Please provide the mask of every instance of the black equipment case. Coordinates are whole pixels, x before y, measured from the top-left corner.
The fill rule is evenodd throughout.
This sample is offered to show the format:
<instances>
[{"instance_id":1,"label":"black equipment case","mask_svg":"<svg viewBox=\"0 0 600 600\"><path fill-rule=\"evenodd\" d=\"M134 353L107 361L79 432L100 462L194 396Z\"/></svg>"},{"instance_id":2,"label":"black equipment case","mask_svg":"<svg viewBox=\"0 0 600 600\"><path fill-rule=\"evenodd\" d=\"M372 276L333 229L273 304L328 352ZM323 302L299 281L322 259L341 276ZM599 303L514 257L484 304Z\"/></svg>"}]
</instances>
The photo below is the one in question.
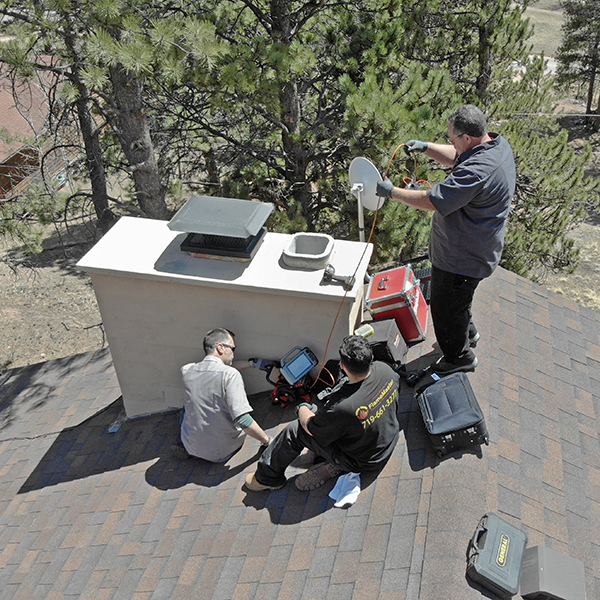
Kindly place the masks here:
<instances>
[{"instance_id":1,"label":"black equipment case","mask_svg":"<svg viewBox=\"0 0 600 600\"><path fill-rule=\"evenodd\" d=\"M431 442L437 454L441 456L458 449L489 442L488 432L484 417L466 374L459 372L443 377L433 384L427 387L417 395L417 401Z\"/></svg>"},{"instance_id":2,"label":"black equipment case","mask_svg":"<svg viewBox=\"0 0 600 600\"><path fill-rule=\"evenodd\" d=\"M487 513L481 519L469 544L467 555L467 576L472 580L502 598L507 598L516 594L519 590L521 575L527 540L527 535L493 513Z\"/></svg>"},{"instance_id":3,"label":"black equipment case","mask_svg":"<svg viewBox=\"0 0 600 600\"><path fill-rule=\"evenodd\" d=\"M370 324L374 332L366 338L372 348L374 359L385 362L389 364L405 364L408 348L402 335L401 334L395 319L393 318L379 321L372 321Z\"/></svg>"}]
</instances>

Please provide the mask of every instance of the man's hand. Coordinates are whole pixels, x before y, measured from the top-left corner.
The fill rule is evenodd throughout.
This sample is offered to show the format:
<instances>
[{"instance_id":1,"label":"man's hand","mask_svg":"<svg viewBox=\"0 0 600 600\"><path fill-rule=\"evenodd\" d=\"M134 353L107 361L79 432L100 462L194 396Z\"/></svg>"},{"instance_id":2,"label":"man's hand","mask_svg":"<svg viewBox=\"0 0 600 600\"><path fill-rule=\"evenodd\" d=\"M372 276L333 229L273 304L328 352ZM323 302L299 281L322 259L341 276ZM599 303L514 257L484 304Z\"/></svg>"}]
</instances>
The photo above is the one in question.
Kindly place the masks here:
<instances>
[{"instance_id":1,"label":"man's hand","mask_svg":"<svg viewBox=\"0 0 600 600\"><path fill-rule=\"evenodd\" d=\"M423 141L417 140L410 140L405 143L404 148L405 152L410 156L412 152L425 152L428 148L428 143Z\"/></svg>"},{"instance_id":2,"label":"man's hand","mask_svg":"<svg viewBox=\"0 0 600 600\"><path fill-rule=\"evenodd\" d=\"M392 191L395 186L386 176L385 180L381 181L377 183L376 192L377 196L381 198L392 198Z\"/></svg>"}]
</instances>

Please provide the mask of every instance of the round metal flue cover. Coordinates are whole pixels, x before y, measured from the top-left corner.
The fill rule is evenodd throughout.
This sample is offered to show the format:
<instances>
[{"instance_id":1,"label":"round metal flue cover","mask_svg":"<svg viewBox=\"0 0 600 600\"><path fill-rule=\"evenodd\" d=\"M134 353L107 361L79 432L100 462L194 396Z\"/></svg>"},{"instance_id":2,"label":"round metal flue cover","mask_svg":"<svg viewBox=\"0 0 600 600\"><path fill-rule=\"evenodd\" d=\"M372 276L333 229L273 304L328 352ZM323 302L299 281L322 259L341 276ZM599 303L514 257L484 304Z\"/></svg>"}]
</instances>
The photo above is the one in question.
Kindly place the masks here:
<instances>
[{"instance_id":1,"label":"round metal flue cover","mask_svg":"<svg viewBox=\"0 0 600 600\"><path fill-rule=\"evenodd\" d=\"M231 237L244 238L258 234L267 219L273 210L273 204L239 199L192 195L183 206L168 223L169 230L191 233L208 234Z\"/></svg>"}]
</instances>

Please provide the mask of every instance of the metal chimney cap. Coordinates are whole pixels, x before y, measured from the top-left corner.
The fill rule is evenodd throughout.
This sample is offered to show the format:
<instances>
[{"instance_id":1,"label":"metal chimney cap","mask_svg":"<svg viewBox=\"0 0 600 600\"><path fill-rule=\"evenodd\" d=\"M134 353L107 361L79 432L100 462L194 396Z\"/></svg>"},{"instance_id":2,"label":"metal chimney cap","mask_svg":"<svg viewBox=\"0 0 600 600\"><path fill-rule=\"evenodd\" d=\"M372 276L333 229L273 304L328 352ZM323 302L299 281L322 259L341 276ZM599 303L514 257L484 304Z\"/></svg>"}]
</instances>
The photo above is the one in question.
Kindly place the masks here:
<instances>
[{"instance_id":1,"label":"metal chimney cap","mask_svg":"<svg viewBox=\"0 0 600 600\"><path fill-rule=\"evenodd\" d=\"M258 234L274 208L273 204L239 199L192 195L179 211L175 214L168 224L169 229L181 232L215 235L242 238L247 238Z\"/></svg>"}]
</instances>

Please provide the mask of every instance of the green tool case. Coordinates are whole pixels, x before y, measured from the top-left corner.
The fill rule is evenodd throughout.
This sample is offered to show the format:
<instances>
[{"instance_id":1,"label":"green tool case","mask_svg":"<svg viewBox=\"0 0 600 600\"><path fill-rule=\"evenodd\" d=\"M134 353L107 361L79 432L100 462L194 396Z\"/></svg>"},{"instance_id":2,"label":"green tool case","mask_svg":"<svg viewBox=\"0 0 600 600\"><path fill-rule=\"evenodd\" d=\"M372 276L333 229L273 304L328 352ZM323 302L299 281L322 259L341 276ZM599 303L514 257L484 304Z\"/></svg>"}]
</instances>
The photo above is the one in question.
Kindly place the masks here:
<instances>
[{"instance_id":1,"label":"green tool case","mask_svg":"<svg viewBox=\"0 0 600 600\"><path fill-rule=\"evenodd\" d=\"M469 544L468 553L467 576L473 581L502 598L507 598L516 594L519 590L522 567L527 541L527 535L493 513L487 513L481 519Z\"/></svg>"}]
</instances>

